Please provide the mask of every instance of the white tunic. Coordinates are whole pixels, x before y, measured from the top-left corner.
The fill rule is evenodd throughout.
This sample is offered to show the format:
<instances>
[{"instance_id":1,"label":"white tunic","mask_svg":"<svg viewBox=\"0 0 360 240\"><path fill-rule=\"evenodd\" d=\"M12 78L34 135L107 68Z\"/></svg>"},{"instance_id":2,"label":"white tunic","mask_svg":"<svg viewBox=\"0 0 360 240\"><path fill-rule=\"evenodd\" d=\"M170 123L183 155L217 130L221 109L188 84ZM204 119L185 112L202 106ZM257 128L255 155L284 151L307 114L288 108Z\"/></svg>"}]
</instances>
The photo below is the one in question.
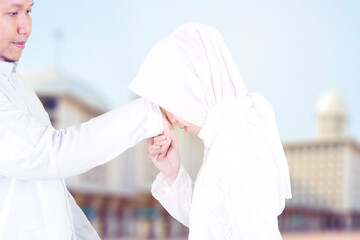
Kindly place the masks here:
<instances>
[{"instance_id":1,"label":"white tunic","mask_svg":"<svg viewBox=\"0 0 360 240\"><path fill-rule=\"evenodd\" d=\"M277 130L274 111L269 102L259 94L248 92L228 48L219 32L212 27L199 23L186 23L162 40L150 51L137 75L129 87L137 94L157 104L174 115L201 128L199 135L208 151L193 189L191 179L182 168L174 185L170 188L160 173L153 186L153 194L174 217L189 227L189 240L241 240L277 240L281 238L277 224L277 217L285 208L285 199L291 198L290 178L286 159Z\"/></svg>"},{"instance_id":2,"label":"white tunic","mask_svg":"<svg viewBox=\"0 0 360 240\"><path fill-rule=\"evenodd\" d=\"M158 107L143 99L135 100L124 106L109 112L80 125L61 130L57 130L52 127L48 116L31 86L16 73L16 63L9 63L0 61L0 239L9 240L21 239L32 240L77 240L82 239L87 240L100 239L66 188L63 178L79 174L104 163L114 158L143 139L162 133L162 121L160 112Z\"/></svg>"},{"instance_id":3,"label":"white tunic","mask_svg":"<svg viewBox=\"0 0 360 240\"><path fill-rule=\"evenodd\" d=\"M172 216L185 225L189 227L189 240L277 240L281 238L278 228L277 216L279 215L278 208L278 194L276 172L273 162L268 160L272 159L270 151L264 151L266 144L257 129L250 124L231 125L222 130L217 136L211 147L206 149L203 163L197 177L194 188L192 186L192 180L182 166L174 183L170 188L161 172L157 177L152 187L153 196L163 205Z\"/></svg>"}]
</instances>

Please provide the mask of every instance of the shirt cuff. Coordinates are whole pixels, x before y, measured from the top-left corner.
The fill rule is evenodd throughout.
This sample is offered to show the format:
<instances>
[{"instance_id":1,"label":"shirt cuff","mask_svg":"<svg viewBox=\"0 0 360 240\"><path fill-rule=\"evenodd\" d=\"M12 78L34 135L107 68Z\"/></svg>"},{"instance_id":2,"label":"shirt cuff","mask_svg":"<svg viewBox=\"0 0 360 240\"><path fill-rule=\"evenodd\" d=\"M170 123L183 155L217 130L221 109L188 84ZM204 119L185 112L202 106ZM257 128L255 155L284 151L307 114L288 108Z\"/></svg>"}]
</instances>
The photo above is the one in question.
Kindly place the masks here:
<instances>
[{"instance_id":1,"label":"shirt cuff","mask_svg":"<svg viewBox=\"0 0 360 240\"><path fill-rule=\"evenodd\" d=\"M173 189L177 189L177 186L182 184L187 178L187 173L183 167L181 164L177 177L171 187L166 180L165 176L160 172L157 176L154 182L153 182L151 190L153 197L160 201L162 199L170 195Z\"/></svg>"},{"instance_id":2,"label":"shirt cuff","mask_svg":"<svg viewBox=\"0 0 360 240\"><path fill-rule=\"evenodd\" d=\"M142 100L148 102L150 109L147 122L146 125L146 134L148 137L152 137L161 134L163 131L163 123L161 111L159 107L153 103L145 99Z\"/></svg>"}]
</instances>

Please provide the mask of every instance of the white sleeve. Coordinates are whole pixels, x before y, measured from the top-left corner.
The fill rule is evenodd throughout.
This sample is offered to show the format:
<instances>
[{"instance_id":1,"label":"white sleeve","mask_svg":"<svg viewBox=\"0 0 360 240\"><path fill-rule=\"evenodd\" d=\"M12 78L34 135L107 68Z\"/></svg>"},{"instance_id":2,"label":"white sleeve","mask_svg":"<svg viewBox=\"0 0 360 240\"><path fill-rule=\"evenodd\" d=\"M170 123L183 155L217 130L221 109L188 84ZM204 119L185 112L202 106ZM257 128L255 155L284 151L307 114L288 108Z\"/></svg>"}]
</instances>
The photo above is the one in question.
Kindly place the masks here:
<instances>
[{"instance_id":1,"label":"white sleeve","mask_svg":"<svg viewBox=\"0 0 360 240\"><path fill-rule=\"evenodd\" d=\"M175 181L172 186L169 186L163 174L159 173L154 182L151 189L152 194L162 205L168 212L172 216L177 220L183 224L188 227L189 225L189 215L192 199L193 187L193 183L190 176L182 166L181 166L176 180Z\"/></svg>"},{"instance_id":2,"label":"white sleeve","mask_svg":"<svg viewBox=\"0 0 360 240\"><path fill-rule=\"evenodd\" d=\"M162 117L159 107L144 99L138 99L114 110L108 112L77 126L72 126L62 130L57 130L40 122L26 111L18 108L10 102L0 101L0 175L21 179L40 179L63 178L83 173L114 158L143 139L151 137L161 133L163 129Z\"/></svg>"}]
</instances>

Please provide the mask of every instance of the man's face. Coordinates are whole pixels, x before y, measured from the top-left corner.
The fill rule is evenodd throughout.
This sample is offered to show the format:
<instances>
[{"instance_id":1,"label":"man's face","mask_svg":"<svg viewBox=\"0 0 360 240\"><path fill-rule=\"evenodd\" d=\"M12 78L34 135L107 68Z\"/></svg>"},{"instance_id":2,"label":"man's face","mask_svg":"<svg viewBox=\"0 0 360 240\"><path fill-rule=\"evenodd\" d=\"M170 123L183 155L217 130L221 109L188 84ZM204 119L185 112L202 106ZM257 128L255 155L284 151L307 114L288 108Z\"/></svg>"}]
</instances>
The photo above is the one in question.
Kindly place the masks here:
<instances>
[{"instance_id":1,"label":"man's face","mask_svg":"<svg viewBox=\"0 0 360 240\"><path fill-rule=\"evenodd\" d=\"M4 61L13 62L19 60L23 49L27 40L30 35L32 28L32 21L30 15L31 10L33 5L33 0L0 0L0 61Z\"/></svg>"}]
</instances>

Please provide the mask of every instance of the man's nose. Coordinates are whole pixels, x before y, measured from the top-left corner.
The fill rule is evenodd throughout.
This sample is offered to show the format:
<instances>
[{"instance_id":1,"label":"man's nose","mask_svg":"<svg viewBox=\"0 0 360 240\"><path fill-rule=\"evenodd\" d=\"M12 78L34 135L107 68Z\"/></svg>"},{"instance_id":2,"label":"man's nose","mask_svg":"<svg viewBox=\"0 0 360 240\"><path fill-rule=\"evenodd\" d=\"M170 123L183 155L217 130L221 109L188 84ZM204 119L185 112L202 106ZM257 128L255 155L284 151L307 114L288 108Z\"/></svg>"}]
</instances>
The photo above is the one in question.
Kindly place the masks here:
<instances>
[{"instance_id":1,"label":"man's nose","mask_svg":"<svg viewBox=\"0 0 360 240\"><path fill-rule=\"evenodd\" d=\"M31 31L32 23L30 16L25 15L23 16L22 16L20 20L18 29L18 33L21 34L29 35Z\"/></svg>"}]
</instances>

